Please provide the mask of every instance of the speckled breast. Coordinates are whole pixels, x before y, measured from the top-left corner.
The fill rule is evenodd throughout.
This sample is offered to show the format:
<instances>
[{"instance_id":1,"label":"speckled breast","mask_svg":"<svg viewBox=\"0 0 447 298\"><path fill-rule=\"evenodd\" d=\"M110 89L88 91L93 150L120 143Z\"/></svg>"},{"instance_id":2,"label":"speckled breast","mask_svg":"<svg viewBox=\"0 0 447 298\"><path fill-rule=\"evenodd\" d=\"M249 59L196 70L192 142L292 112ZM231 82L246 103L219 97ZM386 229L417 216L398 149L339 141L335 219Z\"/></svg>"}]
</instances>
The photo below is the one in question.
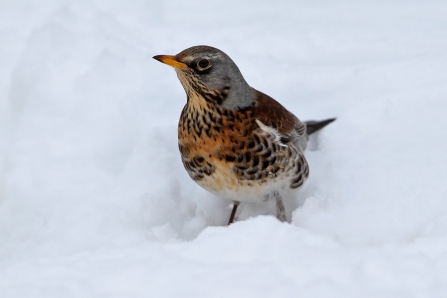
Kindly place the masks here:
<instances>
[{"instance_id":1,"label":"speckled breast","mask_svg":"<svg viewBox=\"0 0 447 298\"><path fill-rule=\"evenodd\" d=\"M208 191L232 200L243 201L256 201L263 200L274 191L281 191L281 189L295 189L301 186L308 176L309 172L307 163L301 150L293 144L282 146L274 142L274 140L260 130L255 120L253 109L245 109L238 111L230 111L206 102L189 101L182 111L178 129L179 143L179 148L184 166L191 178Z\"/></svg>"}]
</instances>

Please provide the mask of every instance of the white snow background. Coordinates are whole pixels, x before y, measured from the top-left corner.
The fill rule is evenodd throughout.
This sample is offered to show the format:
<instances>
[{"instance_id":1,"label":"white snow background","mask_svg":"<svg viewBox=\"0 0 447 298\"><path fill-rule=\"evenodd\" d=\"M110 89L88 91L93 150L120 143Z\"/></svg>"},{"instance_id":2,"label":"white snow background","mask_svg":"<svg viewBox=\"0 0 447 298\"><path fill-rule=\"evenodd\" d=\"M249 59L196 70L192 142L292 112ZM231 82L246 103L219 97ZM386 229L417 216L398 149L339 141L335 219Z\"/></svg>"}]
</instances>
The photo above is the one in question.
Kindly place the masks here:
<instances>
[{"instance_id":1,"label":"white snow background","mask_svg":"<svg viewBox=\"0 0 447 298\"><path fill-rule=\"evenodd\" d=\"M1 0L0 5L0 297L366 297L447 297L447 1L177 1L114 1ZM302 120L339 118L315 136L307 153L311 172L307 185L287 204L290 223L278 223L269 204L242 205L238 223L226 227L231 206L199 188L184 171L177 148L177 122L186 97L173 69L152 59L155 54L175 54L188 47L203 44L220 48L235 60L249 84L278 100Z\"/></svg>"}]
</instances>

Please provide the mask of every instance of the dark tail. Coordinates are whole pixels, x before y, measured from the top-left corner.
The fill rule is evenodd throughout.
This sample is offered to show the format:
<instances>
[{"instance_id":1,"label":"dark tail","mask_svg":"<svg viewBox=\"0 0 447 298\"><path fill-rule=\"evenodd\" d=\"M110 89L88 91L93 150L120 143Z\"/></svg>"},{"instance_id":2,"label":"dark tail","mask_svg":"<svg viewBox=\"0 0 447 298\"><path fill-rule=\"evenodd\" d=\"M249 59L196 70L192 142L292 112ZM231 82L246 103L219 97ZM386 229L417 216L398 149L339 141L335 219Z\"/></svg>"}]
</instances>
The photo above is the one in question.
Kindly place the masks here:
<instances>
[{"instance_id":1,"label":"dark tail","mask_svg":"<svg viewBox=\"0 0 447 298\"><path fill-rule=\"evenodd\" d=\"M332 122L336 120L336 118L331 118L321 121L309 121L303 122L306 124L307 128L307 134L310 135L321 129Z\"/></svg>"}]
</instances>

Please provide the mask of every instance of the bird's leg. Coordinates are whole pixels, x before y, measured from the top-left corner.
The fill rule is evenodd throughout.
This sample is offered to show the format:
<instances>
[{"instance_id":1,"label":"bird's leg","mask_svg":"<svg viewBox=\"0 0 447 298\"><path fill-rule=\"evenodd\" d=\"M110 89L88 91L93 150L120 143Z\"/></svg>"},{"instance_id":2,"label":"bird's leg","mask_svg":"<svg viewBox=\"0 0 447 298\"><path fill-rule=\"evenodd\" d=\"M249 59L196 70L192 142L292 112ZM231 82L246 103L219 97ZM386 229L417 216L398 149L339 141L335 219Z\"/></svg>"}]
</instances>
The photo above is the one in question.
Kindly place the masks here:
<instances>
[{"instance_id":1,"label":"bird's leg","mask_svg":"<svg viewBox=\"0 0 447 298\"><path fill-rule=\"evenodd\" d=\"M232 224L236 213L237 208L240 202L234 201L233 202L233 210L232 210L228 224L228 225Z\"/></svg>"},{"instance_id":2,"label":"bird's leg","mask_svg":"<svg viewBox=\"0 0 447 298\"><path fill-rule=\"evenodd\" d=\"M282 222L286 222L287 220L284 204L282 198L279 194L280 193L275 193L276 205L276 218Z\"/></svg>"}]
</instances>

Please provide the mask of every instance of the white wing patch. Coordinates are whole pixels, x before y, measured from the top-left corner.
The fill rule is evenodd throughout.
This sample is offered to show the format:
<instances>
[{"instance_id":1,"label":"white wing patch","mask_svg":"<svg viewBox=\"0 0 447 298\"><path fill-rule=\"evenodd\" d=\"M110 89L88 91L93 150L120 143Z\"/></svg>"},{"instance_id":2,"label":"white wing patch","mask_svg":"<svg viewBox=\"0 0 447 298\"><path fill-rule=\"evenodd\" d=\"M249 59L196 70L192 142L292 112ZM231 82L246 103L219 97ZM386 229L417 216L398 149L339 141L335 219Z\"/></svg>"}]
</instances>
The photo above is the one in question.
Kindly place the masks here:
<instances>
[{"instance_id":1,"label":"white wing patch","mask_svg":"<svg viewBox=\"0 0 447 298\"><path fill-rule=\"evenodd\" d=\"M267 133L273 137L275 142L279 145L284 147L288 147L288 145L284 144L281 142L281 138L283 137L275 128L268 126L264 124L260 121L256 119L256 123L257 123L261 130Z\"/></svg>"}]
</instances>

